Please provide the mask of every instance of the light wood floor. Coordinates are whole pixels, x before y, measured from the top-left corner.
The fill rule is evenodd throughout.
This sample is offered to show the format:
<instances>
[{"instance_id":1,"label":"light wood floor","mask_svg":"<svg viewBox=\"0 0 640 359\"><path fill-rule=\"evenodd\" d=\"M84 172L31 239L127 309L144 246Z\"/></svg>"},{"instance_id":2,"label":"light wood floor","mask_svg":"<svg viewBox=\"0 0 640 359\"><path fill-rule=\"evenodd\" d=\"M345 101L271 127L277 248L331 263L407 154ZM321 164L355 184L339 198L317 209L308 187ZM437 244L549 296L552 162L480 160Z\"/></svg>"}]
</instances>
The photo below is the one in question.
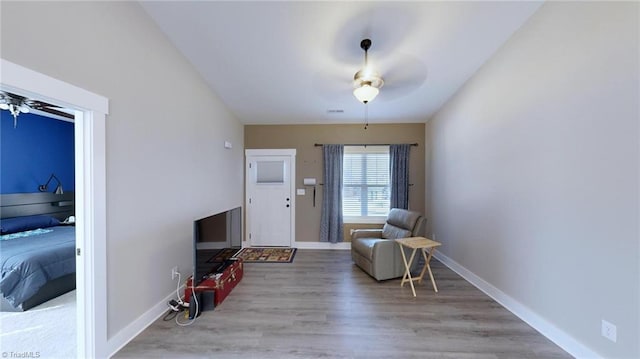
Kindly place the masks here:
<instances>
[{"instance_id":1,"label":"light wood floor","mask_svg":"<svg viewBox=\"0 0 640 359\"><path fill-rule=\"evenodd\" d=\"M435 294L428 280L416 286L418 297L414 298L408 285L401 289L399 279L377 282L363 272L351 262L349 250L299 250L292 264L245 264L244 279L215 311L204 312L192 326L179 328L173 321L158 320L116 354L115 358L155 357L160 358L450 358L571 358L568 354L435 259L432 264L439 291Z\"/></svg>"}]
</instances>

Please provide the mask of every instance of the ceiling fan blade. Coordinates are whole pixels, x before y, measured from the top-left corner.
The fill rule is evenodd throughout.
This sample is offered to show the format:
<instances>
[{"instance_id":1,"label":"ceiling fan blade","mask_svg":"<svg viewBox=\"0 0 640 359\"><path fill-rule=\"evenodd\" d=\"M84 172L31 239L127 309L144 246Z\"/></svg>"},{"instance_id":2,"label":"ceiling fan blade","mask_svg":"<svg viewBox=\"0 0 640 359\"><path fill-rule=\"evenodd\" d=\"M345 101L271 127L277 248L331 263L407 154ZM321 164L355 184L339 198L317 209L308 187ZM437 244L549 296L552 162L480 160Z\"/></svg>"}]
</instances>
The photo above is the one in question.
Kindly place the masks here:
<instances>
[{"instance_id":1,"label":"ceiling fan blade","mask_svg":"<svg viewBox=\"0 0 640 359\"><path fill-rule=\"evenodd\" d=\"M74 119L76 117L75 116L66 112L55 109L47 106L43 106L43 107L38 108L38 110L52 114L70 119ZM59 108L58 106L54 106L54 107Z\"/></svg>"},{"instance_id":2,"label":"ceiling fan blade","mask_svg":"<svg viewBox=\"0 0 640 359\"><path fill-rule=\"evenodd\" d=\"M50 104L46 102L30 99L26 97L11 93L10 92L0 91L0 104L12 104L21 106L25 106L30 109L37 110L69 119L74 119L75 116L64 111L58 110L63 108L62 107Z\"/></svg>"},{"instance_id":3,"label":"ceiling fan blade","mask_svg":"<svg viewBox=\"0 0 640 359\"><path fill-rule=\"evenodd\" d=\"M8 92L2 91L0 91L0 97L7 100L13 99L14 100L22 102L26 100L27 100L27 98L19 95Z\"/></svg>"},{"instance_id":4,"label":"ceiling fan blade","mask_svg":"<svg viewBox=\"0 0 640 359\"><path fill-rule=\"evenodd\" d=\"M312 78L312 90L326 100L331 101L338 101L345 98L344 96L352 91L352 82L353 74L349 75L348 72L339 74L326 70L322 70L314 74Z\"/></svg>"},{"instance_id":5,"label":"ceiling fan blade","mask_svg":"<svg viewBox=\"0 0 640 359\"><path fill-rule=\"evenodd\" d=\"M421 87L426 81L428 73L426 65L415 56L405 54L397 56L392 67L381 72L385 82L379 96L381 101L390 100L394 100L403 96L407 95Z\"/></svg>"},{"instance_id":6,"label":"ceiling fan blade","mask_svg":"<svg viewBox=\"0 0 640 359\"><path fill-rule=\"evenodd\" d=\"M60 108L60 106L54 105L42 101L27 99L23 102L28 106L35 109L40 109L45 107L54 108Z\"/></svg>"}]
</instances>

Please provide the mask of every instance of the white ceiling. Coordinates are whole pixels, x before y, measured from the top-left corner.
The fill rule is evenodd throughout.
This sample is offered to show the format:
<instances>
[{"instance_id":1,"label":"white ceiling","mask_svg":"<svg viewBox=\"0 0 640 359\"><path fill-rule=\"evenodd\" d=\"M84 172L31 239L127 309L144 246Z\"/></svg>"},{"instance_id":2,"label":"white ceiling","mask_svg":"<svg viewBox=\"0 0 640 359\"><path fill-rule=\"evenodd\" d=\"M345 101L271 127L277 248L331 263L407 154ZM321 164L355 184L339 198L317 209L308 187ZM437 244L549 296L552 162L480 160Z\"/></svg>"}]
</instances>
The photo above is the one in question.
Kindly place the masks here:
<instances>
[{"instance_id":1,"label":"white ceiling","mask_svg":"<svg viewBox=\"0 0 640 359\"><path fill-rule=\"evenodd\" d=\"M364 118L364 107L352 94L353 75L362 67L364 54L359 45L364 37L372 40L369 58L384 78L385 84L377 98L369 104L369 121L373 123L425 122L463 85L540 6L542 2L239 2L184 1L151 2L142 1L142 6L175 45L191 62L211 87L244 124L361 123ZM328 110L343 110L343 113L328 113Z\"/></svg>"}]
</instances>

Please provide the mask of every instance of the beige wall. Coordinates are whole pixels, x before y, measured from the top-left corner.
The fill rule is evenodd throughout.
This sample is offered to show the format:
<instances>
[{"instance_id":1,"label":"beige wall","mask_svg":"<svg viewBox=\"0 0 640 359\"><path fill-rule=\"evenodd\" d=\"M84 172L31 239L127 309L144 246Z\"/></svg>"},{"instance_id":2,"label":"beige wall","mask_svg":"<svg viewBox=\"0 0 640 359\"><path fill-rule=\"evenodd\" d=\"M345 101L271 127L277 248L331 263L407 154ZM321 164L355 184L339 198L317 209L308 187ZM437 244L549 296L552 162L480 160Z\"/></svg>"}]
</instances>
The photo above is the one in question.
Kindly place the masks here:
<instances>
[{"instance_id":1,"label":"beige wall","mask_svg":"<svg viewBox=\"0 0 640 359\"><path fill-rule=\"evenodd\" d=\"M427 139L431 145L429 187L434 232L443 244L439 251L549 323L544 329L575 349L574 355L589 357L576 342L605 358L640 358L639 161L639 99L640 95L639 22L640 4L605 2L547 2L455 96L428 124ZM613 343L600 335L602 319L617 325L617 342Z\"/></svg>"},{"instance_id":2,"label":"beige wall","mask_svg":"<svg viewBox=\"0 0 640 359\"><path fill-rule=\"evenodd\" d=\"M365 131L362 125L246 125L244 130L245 138L245 149L269 149L292 148L297 150L296 159L296 188L306 188L306 194L302 196L296 196L296 241L305 242L319 242L319 234L322 200L322 186L317 186L316 193L316 208L312 202L312 188L303 186L303 178L314 177L318 183L322 183L322 149L313 145L317 143L347 144L374 143L418 143L418 147L412 147L410 157L410 183L414 184L410 189L410 209L424 214L424 200L425 148L424 137L425 131L424 124L373 124ZM349 229L354 226L345 225L345 240L350 241Z\"/></svg>"}]
</instances>

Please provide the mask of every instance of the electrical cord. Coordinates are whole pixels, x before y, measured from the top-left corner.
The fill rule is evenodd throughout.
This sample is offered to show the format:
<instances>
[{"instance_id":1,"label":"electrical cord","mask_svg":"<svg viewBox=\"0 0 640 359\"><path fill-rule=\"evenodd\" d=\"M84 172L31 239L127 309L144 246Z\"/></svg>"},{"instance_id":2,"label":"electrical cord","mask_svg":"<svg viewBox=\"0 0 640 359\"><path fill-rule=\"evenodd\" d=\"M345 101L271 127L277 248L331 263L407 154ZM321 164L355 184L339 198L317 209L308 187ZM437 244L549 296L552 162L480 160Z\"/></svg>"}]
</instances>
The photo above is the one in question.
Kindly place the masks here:
<instances>
[{"instance_id":1,"label":"electrical cord","mask_svg":"<svg viewBox=\"0 0 640 359\"><path fill-rule=\"evenodd\" d=\"M176 313L175 320L176 324L180 326L188 326L194 323L197 319L198 315L197 315L199 307L197 306L199 305L195 292L195 280L193 276L192 278L192 282L191 286L192 294L193 301L195 305L195 312L196 314L193 319L190 319L186 322L181 322L179 321L179 317ZM177 287L176 292L178 295L179 300L183 303L182 304L183 308L185 307L184 303L180 300L179 291L178 289L181 281L180 280L180 273L178 273L178 278L179 278Z\"/></svg>"},{"instance_id":2,"label":"electrical cord","mask_svg":"<svg viewBox=\"0 0 640 359\"><path fill-rule=\"evenodd\" d=\"M179 292L179 289L181 281L181 276L180 272L176 271L176 273L178 277L178 281L176 287L177 302L181 305L184 305L184 302L182 301L181 296Z\"/></svg>"},{"instance_id":3,"label":"electrical cord","mask_svg":"<svg viewBox=\"0 0 640 359\"><path fill-rule=\"evenodd\" d=\"M167 312L163 318L163 321L170 321L176 317L179 313L179 312L172 310L171 310Z\"/></svg>"},{"instance_id":4,"label":"electrical cord","mask_svg":"<svg viewBox=\"0 0 640 359\"><path fill-rule=\"evenodd\" d=\"M172 320L177 317L178 313L183 312L189 306L185 306L184 302L181 298L179 291L181 280L181 276L179 272L176 272L178 279L176 290L177 300L170 300L167 304L170 308L163 318L163 321L168 321Z\"/></svg>"}]
</instances>

